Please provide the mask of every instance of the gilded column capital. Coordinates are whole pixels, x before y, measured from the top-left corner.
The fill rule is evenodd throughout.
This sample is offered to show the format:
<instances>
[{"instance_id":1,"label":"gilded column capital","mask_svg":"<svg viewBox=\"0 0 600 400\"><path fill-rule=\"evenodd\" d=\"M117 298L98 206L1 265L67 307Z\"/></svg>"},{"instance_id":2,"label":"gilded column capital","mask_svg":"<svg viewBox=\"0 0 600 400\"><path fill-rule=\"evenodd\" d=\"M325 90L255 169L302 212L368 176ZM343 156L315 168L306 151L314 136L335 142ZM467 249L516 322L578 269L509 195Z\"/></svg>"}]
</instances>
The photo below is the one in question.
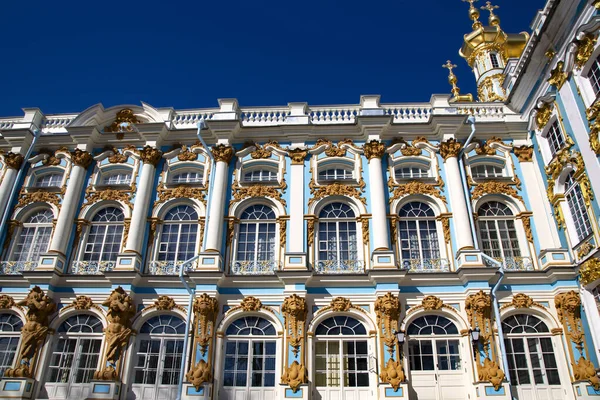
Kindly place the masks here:
<instances>
[{"instance_id":1,"label":"gilded column capital","mask_svg":"<svg viewBox=\"0 0 600 400\"><path fill-rule=\"evenodd\" d=\"M532 162L533 156L533 146L529 146L523 145L522 146L514 147L513 150L514 153L517 157L520 162Z\"/></svg>"},{"instance_id":2,"label":"gilded column capital","mask_svg":"<svg viewBox=\"0 0 600 400\"><path fill-rule=\"evenodd\" d=\"M5 164L6 164L8 168L14 169L16 170L20 169L21 166L24 160L24 156L18 153L9 152L3 156Z\"/></svg>"},{"instance_id":3,"label":"gilded column capital","mask_svg":"<svg viewBox=\"0 0 600 400\"><path fill-rule=\"evenodd\" d=\"M144 164L150 164L156 167L160 160L162 156L162 152L158 149L148 145L146 145L143 149L139 151L140 158Z\"/></svg>"},{"instance_id":4,"label":"gilded column capital","mask_svg":"<svg viewBox=\"0 0 600 400\"><path fill-rule=\"evenodd\" d=\"M372 140L364 144L363 149L365 155L369 161L373 158L377 158L381 159L385 153L386 147L384 143L376 140Z\"/></svg>"},{"instance_id":5,"label":"gilded column capital","mask_svg":"<svg viewBox=\"0 0 600 400\"><path fill-rule=\"evenodd\" d=\"M294 165L303 165L308 152L306 149L299 148L295 148L297 149L288 150L288 154L291 159L291 164Z\"/></svg>"},{"instance_id":6,"label":"gilded column capital","mask_svg":"<svg viewBox=\"0 0 600 400\"><path fill-rule=\"evenodd\" d=\"M228 164L230 163L233 157L234 153L233 147L227 145L221 144L217 144L211 149L213 156L217 162L224 162Z\"/></svg>"},{"instance_id":7,"label":"gilded column capital","mask_svg":"<svg viewBox=\"0 0 600 400\"><path fill-rule=\"evenodd\" d=\"M600 278L600 259L596 258L591 258L582 264L579 270L580 280L583 285L587 285L595 281Z\"/></svg>"},{"instance_id":8,"label":"gilded column capital","mask_svg":"<svg viewBox=\"0 0 600 400\"><path fill-rule=\"evenodd\" d=\"M75 149L71 154L71 160L74 165L79 166L85 169L87 169L91 164L93 160L93 159L92 155L88 152L83 150L77 149Z\"/></svg>"},{"instance_id":9,"label":"gilded column capital","mask_svg":"<svg viewBox=\"0 0 600 400\"><path fill-rule=\"evenodd\" d=\"M440 143L440 152L445 162L449 158L453 157L457 157L463 145L455 139L451 138L446 141Z\"/></svg>"}]
</instances>

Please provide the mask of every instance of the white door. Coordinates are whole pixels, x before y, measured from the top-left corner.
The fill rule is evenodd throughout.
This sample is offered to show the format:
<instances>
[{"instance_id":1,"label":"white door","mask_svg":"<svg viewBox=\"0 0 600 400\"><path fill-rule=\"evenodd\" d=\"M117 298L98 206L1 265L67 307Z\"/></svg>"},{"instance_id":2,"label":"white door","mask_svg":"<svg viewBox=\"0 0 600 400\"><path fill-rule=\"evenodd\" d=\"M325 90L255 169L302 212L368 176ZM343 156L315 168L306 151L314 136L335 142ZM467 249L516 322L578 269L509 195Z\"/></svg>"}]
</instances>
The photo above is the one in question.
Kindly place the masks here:
<instances>
[{"instance_id":1,"label":"white door","mask_svg":"<svg viewBox=\"0 0 600 400\"><path fill-rule=\"evenodd\" d=\"M564 396L559 370L555 356L556 350L553 345L550 333L545 323L535 316L526 314L511 315L502 321L505 335L505 344L508 358L511 381L513 388L513 392L519 400L562 400Z\"/></svg>"},{"instance_id":2,"label":"white door","mask_svg":"<svg viewBox=\"0 0 600 400\"><path fill-rule=\"evenodd\" d=\"M153 400L170 400L176 398L180 373L184 342L183 335L185 331L185 323L181 318L171 315L161 315L150 319L141 327L136 346L136 354L133 366L133 373L131 390L134 399Z\"/></svg>"},{"instance_id":3,"label":"white door","mask_svg":"<svg viewBox=\"0 0 600 400\"><path fill-rule=\"evenodd\" d=\"M460 343L458 331L455 325L445 317L433 315L421 317L412 322L407 330L409 336L408 347L410 377L409 382L411 395L419 400L464 400L467 393L464 380L464 369L461 364Z\"/></svg>"},{"instance_id":4,"label":"white door","mask_svg":"<svg viewBox=\"0 0 600 400\"><path fill-rule=\"evenodd\" d=\"M316 329L316 339L314 351L315 361L315 398L319 400L362 400L374 398L373 388L371 388L371 383L369 367L369 343L364 325L354 318L346 316L336 316L323 321Z\"/></svg>"},{"instance_id":5,"label":"white door","mask_svg":"<svg viewBox=\"0 0 600 400\"><path fill-rule=\"evenodd\" d=\"M241 318L235 321L227 328L226 333L227 340L225 344L222 384L218 394L218 400L275 400L276 396L275 380L276 368L276 331L272 324L264 318L252 316Z\"/></svg>"}]
</instances>

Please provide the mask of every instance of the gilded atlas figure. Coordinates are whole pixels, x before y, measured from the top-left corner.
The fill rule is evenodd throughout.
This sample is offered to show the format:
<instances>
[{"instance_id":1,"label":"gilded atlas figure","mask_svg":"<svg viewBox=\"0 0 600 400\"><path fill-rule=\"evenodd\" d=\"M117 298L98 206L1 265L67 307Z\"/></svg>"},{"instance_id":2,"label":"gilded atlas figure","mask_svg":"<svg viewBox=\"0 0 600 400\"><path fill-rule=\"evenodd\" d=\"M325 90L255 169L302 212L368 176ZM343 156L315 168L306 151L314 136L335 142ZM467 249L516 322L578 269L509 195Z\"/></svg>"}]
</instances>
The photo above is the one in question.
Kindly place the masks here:
<instances>
[{"instance_id":1,"label":"gilded atlas figure","mask_svg":"<svg viewBox=\"0 0 600 400\"><path fill-rule=\"evenodd\" d=\"M101 305L108 307L107 318L109 323L105 331L106 348L105 357L106 362L104 368L94 373L94 379L115 381L118 380L117 363L120 358L122 348L126 346L130 337L133 332L130 328L131 319L135 313L135 307L132 299L120 286L111 293L111 294Z\"/></svg>"},{"instance_id":2,"label":"gilded atlas figure","mask_svg":"<svg viewBox=\"0 0 600 400\"><path fill-rule=\"evenodd\" d=\"M18 358L17 368L5 370L5 376L10 377L24 377L33 378L34 361L38 349L44 341L48 332L49 316L56 311L56 305L51 298L44 294L41 288L35 286L29 293L25 299L16 304L20 306L27 306L26 322L23 326L21 332L21 346Z\"/></svg>"}]
</instances>

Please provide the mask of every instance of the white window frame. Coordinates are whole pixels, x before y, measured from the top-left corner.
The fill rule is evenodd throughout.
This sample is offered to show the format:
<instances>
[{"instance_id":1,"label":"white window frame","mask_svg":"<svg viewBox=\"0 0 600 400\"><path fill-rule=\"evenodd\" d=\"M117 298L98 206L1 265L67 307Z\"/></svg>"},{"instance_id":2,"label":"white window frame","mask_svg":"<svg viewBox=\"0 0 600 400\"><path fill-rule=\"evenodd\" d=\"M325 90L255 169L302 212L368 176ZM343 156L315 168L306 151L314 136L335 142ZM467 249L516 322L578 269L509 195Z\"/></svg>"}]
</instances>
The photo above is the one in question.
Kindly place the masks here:
<instances>
[{"instance_id":1,"label":"white window frame","mask_svg":"<svg viewBox=\"0 0 600 400\"><path fill-rule=\"evenodd\" d=\"M95 213L90 224L86 231L85 239L82 244L79 256L79 261L94 262L116 262L118 253L122 250L123 244L125 215L121 209L113 206L105 207ZM108 254L105 251L107 243L107 236L109 236L109 227L115 227L119 237L119 249L114 255L111 259L103 259L105 254ZM93 221L97 216L109 209L114 209L120 212L122 217L120 220L112 221ZM95 243L90 243L90 235L94 227L104 227L103 233L99 235L100 239L100 251L98 252L94 251L93 246ZM92 245L92 249L88 251L89 245ZM85 256L89 254L91 256Z\"/></svg>"},{"instance_id":2,"label":"white window frame","mask_svg":"<svg viewBox=\"0 0 600 400\"><path fill-rule=\"evenodd\" d=\"M338 262L351 261L362 261L362 246L360 246L361 238L361 227L359 224L357 216L357 212L351 205L346 202L340 201L333 201L322 206L319 211L319 219L317 223L316 237L314 242L316 246L315 253L316 262L322 262L333 261L327 258L322 260L319 254L323 251L329 254L330 251L327 245L325 250L321 250L321 242L325 242L326 246L328 241L323 241L319 240L322 229L321 223L335 223L336 241L335 239L336 245L335 252L337 257L333 260ZM344 259L340 258L340 256L343 251L340 247L340 222L354 223L355 228L354 232L355 236L355 244L356 248L353 251L349 245L347 252L352 252L356 253L356 258ZM347 206L354 215L353 217L336 217L334 218L320 217L320 214L324 211L322 210L332 204L342 204ZM346 233L352 233L349 229ZM349 244L353 242L348 240Z\"/></svg>"},{"instance_id":3,"label":"white window frame","mask_svg":"<svg viewBox=\"0 0 600 400\"><path fill-rule=\"evenodd\" d=\"M52 238L54 229L53 226L54 214L52 210L48 208L40 208L30 213L25 220L27 221L39 214L46 211L52 215L52 220L47 222L24 222L22 226L19 228L12 241L9 258L11 261L24 262L31 262L35 263L39 261L41 255L48 251ZM33 243L40 243L40 230L47 230L49 227L49 232L47 235L48 240L47 241L46 246L37 250L35 246L31 246L25 251L20 254L26 253L27 255L25 260L20 255L17 259L17 250L22 240L25 229L33 229L33 239L29 242L30 246Z\"/></svg>"},{"instance_id":4,"label":"white window frame","mask_svg":"<svg viewBox=\"0 0 600 400\"><path fill-rule=\"evenodd\" d=\"M3 376L5 370L9 368L14 368L18 355L21 343L21 329L24 324L20 316L15 313L7 311L0 313L0 317L7 316L8 321L2 321L0 324L0 340L8 339L8 343L12 346L9 348L3 348L0 354L0 376ZM11 329L5 329L10 325Z\"/></svg>"},{"instance_id":5,"label":"white window frame","mask_svg":"<svg viewBox=\"0 0 600 400\"><path fill-rule=\"evenodd\" d=\"M200 236L200 226L199 221L200 215L193 205L183 203L175 204L168 208L164 214L166 216L173 210L178 207L189 207L196 215L197 219L183 220L163 220L156 235L155 242L154 261L163 262L172 262L176 264L185 261L192 257L184 257L178 260L177 256L180 252L182 229L182 225L191 225L195 226L196 232L196 237L195 246L191 256L198 254L202 239ZM169 241L165 242L162 241L167 225L172 225L177 226L177 235L178 239L176 244L175 259L170 261L168 254L168 249ZM164 259L163 260L161 254L165 254ZM166 250L162 250L164 244Z\"/></svg>"},{"instance_id":6,"label":"white window frame","mask_svg":"<svg viewBox=\"0 0 600 400\"><path fill-rule=\"evenodd\" d=\"M398 213L402 212L405 206L420 204L420 210L427 211L421 207L424 206L431 210L432 216L422 216L398 217L397 227L398 235L397 239L398 253L401 265L405 266L405 262L407 262L406 266L412 267L417 266L424 270L428 267L428 261L440 260L440 265L444 255L442 241L444 237L440 237L440 230L436 218L434 208L425 202L416 200L405 203L400 207ZM404 249L402 236L405 231L404 225L410 225L411 222L415 224L415 228L417 236L417 241L419 257L418 259L411 258L407 259L403 259L403 252L407 251L411 253L415 250L410 247L412 242L409 238L404 240L409 241L409 247ZM424 258L423 254L424 250L422 245L425 239L421 235L423 229L421 225L426 224L428 231L432 221L435 230L429 233L435 232L435 240L429 240L430 243L435 243L435 248L428 250L431 252L437 252L437 257Z\"/></svg>"},{"instance_id":7,"label":"white window frame","mask_svg":"<svg viewBox=\"0 0 600 400\"><path fill-rule=\"evenodd\" d=\"M565 198L564 203L565 208L563 208L568 216L567 227L570 233L569 236L570 237L574 247L592 235L594 231L588 208L585 203L580 187L579 182L572 177L573 171L567 174L562 183L563 193ZM574 196L578 197L576 205L579 205L585 213L586 220L581 221L590 229L585 236L580 236L578 225L576 221L575 215L573 215L572 205L570 201ZM572 185L567 186L567 181L571 175Z\"/></svg>"}]
</instances>

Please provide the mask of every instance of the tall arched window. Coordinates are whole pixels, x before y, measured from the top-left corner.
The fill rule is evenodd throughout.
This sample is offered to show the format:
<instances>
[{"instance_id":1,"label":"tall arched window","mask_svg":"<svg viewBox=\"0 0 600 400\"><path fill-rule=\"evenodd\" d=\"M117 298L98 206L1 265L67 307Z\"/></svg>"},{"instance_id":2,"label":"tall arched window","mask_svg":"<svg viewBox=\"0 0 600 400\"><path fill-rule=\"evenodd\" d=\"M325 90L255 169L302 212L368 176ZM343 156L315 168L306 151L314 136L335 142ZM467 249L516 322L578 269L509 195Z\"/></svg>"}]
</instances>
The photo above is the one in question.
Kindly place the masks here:
<instances>
[{"instance_id":1,"label":"tall arched window","mask_svg":"<svg viewBox=\"0 0 600 400\"><path fill-rule=\"evenodd\" d=\"M263 205L252 205L243 211L240 217L239 229L237 240L237 248L235 260L232 272L238 274L255 274L268 273L273 271L276 264L276 216L273 210L269 206Z\"/></svg>"},{"instance_id":2,"label":"tall arched window","mask_svg":"<svg viewBox=\"0 0 600 400\"><path fill-rule=\"evenodd\" d=\"M120 209L113 207L108 207L99 211L92 220L85 243L81 259L90 262L115 262L120 251L123 237L124 215Z\"/></svg>"},{"instance_id":3,"label":"tall arched window","mask_svg":"<svg viewBox=\"0 0 600 400\"><path fill-rule=\"evenodd\" d=\"M14 366L13 364L18 347L20 336L20 332L24 322L16 315L11 313L2 313L0 316L0 376L3 376L5 370Z\"/></svg>"},{"instance_id":4,"label":"tall arched window","mask_svg":"<svg viewBox=\"0 0 600 400\"><path fill-rule=\"evenodd\" d=\"M357 226L355 214L351 207L344 203L336 202L328 204L321 210L319 215L318 236L317 272L329 273L351 271L356 270L356 272L363 267L362 263L358 261L358 251Z\"/></svg>"},{"instance_id":5,"label":"tall arched window","mask_svg":"<svg viewBox=\"0 0 600 400\"><path fill-rule=\"evenodd\" d=\"M46 374L45 388L50 398L86 398L89 392L89 383L99 366L100 352L103 335L103 326L99 318L93 315L85 314L80 314L68 318L61 324L57 331L55 342Z\"/></svg>"},{"instance_id":6,"label":"tall arched window","mask_svg":"<svg viewBox=\"0 0 600 400\"><path fill-rule=\"evenodd\" d=\"M481 205L478 211L478 220L479 232L482 248L485 254L498 260L504 262L507 269L521 269L523 265L513 214L509 207L502 203L495 201L491 201Z\"/></svg>"},{"instance_id":7,"label":"tall arched window","mask_svg":"<svg viewBox=\"0 0 600 400\"><path fill-rule=\"evenodd\" d=\"M159 238L155 257L156 261L151 267L151 273L159 274L178 273L174 269L175 266L195 256L197 252L198 244L198 214L191 206L185 205L179 205L172 208L166 213ZM169 272L165 269L170 269L174 271Z\"/></svg>"},{"instance_id":8,"label":"tall arched window","mask_svg":"<svg viewBox=\"0 0 600 400\"><path fill-rule=\"evenodd\" d=\"M412 270L439 270L441 266L439 244L434 211L427 204L419 202L410 202L403 206L399 213L399 229L398 229L401 258L403 267Z\"/></svg>"},{"instance_id":9,"label":"tall arched window","mask_svg":"<svg viewBox=\"0 0 600 400\"><path fill-rule=\"evenodd\" d=\"M25 264L25 269L32 269L36 266L41 254L47 252L49 246L53 228L52 223L54 216L52 210L47 209L36 212L25 220L17 238L12 255L12 260Z\"/></svg>"},{"instance_id":10,"label":"tall arched window","mask_svg":"<svg viewBox=\"0 0 600 400\"><path fill-rule=\"evenodd\" d=\"M570 172L565 179L565 196L573 223L575 228L577 238L580 243L582 241L592 234L592 228L589 216L579 183L573 178L573 172Z\"/></svg>"}]
</instances>

